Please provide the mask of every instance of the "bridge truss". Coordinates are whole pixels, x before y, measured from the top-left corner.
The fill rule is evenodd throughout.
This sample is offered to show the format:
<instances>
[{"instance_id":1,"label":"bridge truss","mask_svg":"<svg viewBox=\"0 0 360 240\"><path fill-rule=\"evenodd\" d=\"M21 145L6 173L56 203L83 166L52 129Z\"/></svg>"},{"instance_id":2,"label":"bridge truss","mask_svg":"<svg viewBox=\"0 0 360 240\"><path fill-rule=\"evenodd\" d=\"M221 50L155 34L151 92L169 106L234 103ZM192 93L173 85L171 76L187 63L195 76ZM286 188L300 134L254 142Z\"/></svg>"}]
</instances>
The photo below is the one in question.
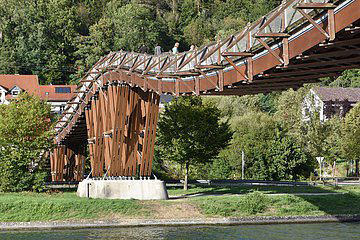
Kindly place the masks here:
<instances>
[{"instance_id":1,"label":"bridge truss","mask_svg":"<svg viewBox=\"0 0 360 240\"><path fill-rule=\"evenodd\" d=\"M315 0L311 1L297 0L286 0L278 7L252 24L248 24L243 31L195 50L176 54L165 53L158 56L121 51L111 53L99 60L80 82L74 96L55 125L56 135L54 141L57 146L51 156L51 168L53 181L72 180L81 180L83 175L85 147L89 145L89 153L93 176L98 177L106 175L111 177L130 176L150 177L159 107L159 94L170 94L175 96L198 95L239 95L265 93L292 88L296 89L307 83L312 83L323 77L338 77L345 69L360 68L360 0Z\"/></svg>"}]
</instances>

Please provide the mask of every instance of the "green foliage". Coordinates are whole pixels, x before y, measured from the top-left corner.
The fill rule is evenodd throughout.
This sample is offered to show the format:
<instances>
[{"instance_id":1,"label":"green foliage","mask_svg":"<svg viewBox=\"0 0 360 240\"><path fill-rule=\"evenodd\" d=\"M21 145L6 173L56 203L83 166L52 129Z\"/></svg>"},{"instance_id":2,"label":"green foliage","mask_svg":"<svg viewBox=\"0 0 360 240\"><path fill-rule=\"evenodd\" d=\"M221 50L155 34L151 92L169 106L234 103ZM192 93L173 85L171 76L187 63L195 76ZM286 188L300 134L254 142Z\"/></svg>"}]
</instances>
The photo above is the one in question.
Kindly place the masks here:
<instances>
[{"instance_id":1,"label":"green foliage","mask_svg":"<svg viewBox=\"0 0 360 240\"><path fill-rule=\"evenodd\" d=\"M8 193L6 194L0 194L0 220L2 222L12 221L13 222L43 221L66 220L79 220L93 218L103 218L110 214L114 214L130 216L142 213L142 206L133 200L121 200L93 199L79 198L73 193L69 193L47 194L43 193L39 194L33 193Z\"/></svg>"},{"instance_id":2,"label":"green foliage","mask_svg":"<svg viewBox=\"0 0 360 240\"><path fill-rule=\"evenodd\" d=\"M2 33L2 40L0 44L0 67L7 73L38 74L43 83L45 82L60 83L67 79L69 72L74 71L74 68L69 68L68 65L74 63L73 58L73 54L75 50L75 39L79 30L80 25L76 13L76 8L72 1L68 0L61 0L57 1L45 0L37 1L33 0L27 1L22 0L18 1L0 1L1 22L0 29Z\"/></svg>"},{"instance_id":3,"label":"green foliage","mask_svg":"<svg viewBox=\"0 0 360 240\"><path fill-rule=\"evenodd\" d=\"M0 155L0 191L41 190L44 180L45 175L43 167L46 155L45 152L51 145L49 129L50 125L50 106L36 97L25 94L21 94L17 99L12 101L9 105L0 105L0 144L1 148Z\"/></svg>"},{"instance_id":4,"label":"green foliage","mask_svg":"<svg viewBox=\"0 0 360 240\"><path fill-rule=\"evenodd\" d=\"M283 126L287 129L292 133L296 132L300 126L302 122L302 108L305 95L309 92L307 88L301 88L296 91L292 89L283 92L278 98L276 103L277 109L275 116L281 120Z\"/></svg>"},{"instance_id":5,"label":"green foliage","mask_svg":"<svg viewBox=\"0 0 360 240\"><path fill-rule=\"evenodd\" d=\"M265 113L249 113L245 115L234 119L231 122L235 131L231 146L223 151L229 151L225 156L231 161L233 166L237 166L238 170L241 163L239 149L244 150L246 157L246 177L254 179L279 180L297 180L303 176L307 176L310 172L308 158L292 136L288 135L286 129L281 128L280 123L275 119Z\"/></svg>"},{"instance_id":6,"label":"green foliage","mask_svg":"<svg viewBox=\"0 0 360 240\"><path fill-rule=\"evenodd\" d=\"M210 198L202 200L197 201L200 207L204 214L209 215L215 215L227 217L233 216L250 215L255 215L264 212L267 208L269 204L269 200L267 196L260 192L255 191L244 196L233 198L235 197L229 198Z\"/></svg>"},{"instance_id":7,"label":"green foliage","mask_svg":"<svg viewBox=\"0 0 360 240\"><path fill-rule=\"evenodd\" d=\"M342 142L342 146L344 153L344 154L348 160L355 160L356 162L356 174L359 175L359 171L360 151L360 104L358 103L346 116L343 126L344 132L344 137Z\"/></svg>"},{"instance_id":8,"label":"green foliage","mask_svg":"<svg viewBox=\"0 0 360 240\"><path fill-rule=\"evenodd\" d=\"M232 160L228 159L234 156L237 158L241 155L240 154L238 155L232 154L234 155L229 154L231 156L221 156L228 153L228 151L222 151L219 153L219 157L214 160L210 171L210 179L231 179L233 174Z\"/></svg>"},{"instance_id":9,"label":"green foliage","mask_svg":"<svg viewBox=\"0 0 360 240\"><path fill-rule=\"evenodd\" d=\"M354 87L352 88L360 87L360 69L348 69L350 70L345 70L339 77L335 78L327 78L323 79L322 84L322 85L334 87L345 87L343 88Z\"/></svg>"},{"instance_id":10,"label":"green foliage","mask_svg":"<svg viewBox=\"0 0 360 240\"><path fill-rule=\"evenodd\" d=\"M230 128L227 122L220 122L220 111L214 106L210 104L203 104L201 97L182 97L172 101L169 105L165 106L165 110L161 115L158 125L158 144L162 159L169 161L175 161L182 165L203 164L211 161L216 157L220 150L226 146L232 135Z\"/></svg>"},{"instance_id":11,"label":"green foliage","mask_svg":"<svg viewBox=\"0 0 360 240\"><path fill-rule=\"evenodd\" d=\"M254 192L247 194L244 199L244 203L246 207L247 212L250 214L255 214L260 213L265 211L268 203L268 200L266 195L258 191L254 191Z\"/></svg>"}]
</instances>

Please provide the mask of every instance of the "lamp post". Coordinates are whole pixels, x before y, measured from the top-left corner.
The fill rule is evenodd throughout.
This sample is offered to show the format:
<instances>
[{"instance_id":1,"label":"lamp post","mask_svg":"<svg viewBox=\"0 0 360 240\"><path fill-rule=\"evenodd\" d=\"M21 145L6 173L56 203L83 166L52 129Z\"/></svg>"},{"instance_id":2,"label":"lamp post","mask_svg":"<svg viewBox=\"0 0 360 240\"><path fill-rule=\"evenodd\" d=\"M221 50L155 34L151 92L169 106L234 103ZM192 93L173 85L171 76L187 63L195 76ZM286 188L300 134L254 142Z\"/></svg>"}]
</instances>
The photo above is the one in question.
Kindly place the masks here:
<instances>
[{"instance_id":1,"label":"lamp post","mask_svg":"<svg viewBox=\"0 0 360 240\"><path fill-rule=\"evenodd\" d=\"M243 150L242 152L242 180L244 180L245 168L245 155Z\"/></svg>"},{"instance_id":2,"label":"lamp post","mask_svg":"<svg viewBox=\"0 0 360 240\"><path fill-rule=\"evenodd\" d=\"M319 174L320 178L320 182L322 179L322 164L324 157L316 157L317 160L320 166L320 176Z\"/></svg>"}]
</instances>

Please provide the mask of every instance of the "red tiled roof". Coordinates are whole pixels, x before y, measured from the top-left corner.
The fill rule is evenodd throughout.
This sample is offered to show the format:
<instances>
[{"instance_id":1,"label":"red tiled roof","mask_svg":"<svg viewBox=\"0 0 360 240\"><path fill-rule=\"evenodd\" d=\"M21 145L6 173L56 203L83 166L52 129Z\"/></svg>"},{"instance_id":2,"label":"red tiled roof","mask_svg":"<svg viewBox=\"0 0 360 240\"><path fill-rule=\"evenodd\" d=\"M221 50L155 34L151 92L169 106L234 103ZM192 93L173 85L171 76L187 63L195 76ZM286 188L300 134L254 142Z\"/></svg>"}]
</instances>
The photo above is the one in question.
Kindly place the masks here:
<instances>
[{"instance_id":1,"label":"red tiled roof","mask_svg":"<svg viewBox=\"0 0 360 240\"><path fill-rule=\"evenodd\" d=\"M336 100L343 101L346 99L350 102L360 102L360 88L342 88L338 87L334 88L326 87L317 87L319 88L314 88L314 92L319 96L322 101L330 101L330 100L334 101Z\"/></svg>"},{"instance_id":2,"label":"red tiled roof","mask_svg":"<svg viewBox=\"0 0 360 240\"><path fill-rule=\"evenodd\" d=\"M75 85L41 85L40 88L40 98L49 101L66 101L70 100L73 95L75 90L77 86ZM70 93L56 93L55 89L59 87L68 87L72 90L71 91Z\"/></svg>"},{"instance_id":3,"label":"red tiled roof","mask_svg":"<svg viewBox=\"0 0 360 240\"><path fill-rule=\"evenodd\" d=\"M33 94L39 96L39 86L38 79L37 75L1 75L0 73L0 86L1 86L7 89L11 89L12 87L17 86L24 90L30 94Z\"/></svg>"}]
</instances>

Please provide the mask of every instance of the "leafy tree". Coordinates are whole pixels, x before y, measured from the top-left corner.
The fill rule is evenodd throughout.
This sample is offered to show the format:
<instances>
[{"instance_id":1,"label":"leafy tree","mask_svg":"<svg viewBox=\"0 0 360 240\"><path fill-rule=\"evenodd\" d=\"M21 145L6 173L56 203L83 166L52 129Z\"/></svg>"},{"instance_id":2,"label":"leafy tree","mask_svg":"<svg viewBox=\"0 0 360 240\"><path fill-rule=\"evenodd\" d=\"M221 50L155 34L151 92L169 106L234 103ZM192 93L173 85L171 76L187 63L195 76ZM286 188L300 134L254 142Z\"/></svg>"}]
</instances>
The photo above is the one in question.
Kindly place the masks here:
<instances>
[{"instance_id":1,"label":"leafy tree","mask_svg":"<svg viewBox=\"0 0 360 240\"><path fill-rule=\"evenodd\" d=\"M345 70L339 77L335 78L324 78L321 83L322 83L322 85L334 87L342 87L346 88L351 87L360 87L360 69L351 69L349 70Z\"/></svg>"},{"instance_id":2,"label":"leafy tree","mask_svg":"<svg viewBox=\"0 0 360 240\"><path fill-rule=\"evenodd\" d=\"M343 135L343 131L342 124L343 126L343 121L341 118L334 116L325 123L328 127L328 132L327 136L325 140L325 155L324 153L325 161L328 162L332 167L332 171L334 177L336 173L336 165L341 162L345 160L345 156L343 151L342 148Z\"/></svg>"},{"instance_id":3,"label":"leafy tree","mask_svg":"<svg viewBox=\"0 0 360 240\"><path fill-rule=\"evenodd\" d=\"M359 172L360 150L360 104L357 104L346 116L345 121L343 127L344 131L343 146L344 153L346 157L350 160L355 160L356 164L356 175L359 176Z\"/></svg>"},{"instance_id":4,"label":"leafy tree","mask_svg":"<svg viewBox=\"0 0 360 240\"><path fill-rule=\"evenodd\" d=\"M282 128L277 120L266 113L256 112L252 112L236 118L232 119L231 123L235 132L230 146L225 151L229 152L219 156L225 156L239 172L241 164L240 152L243 150L246 156L246 168L245 175L247 178L273 180L295 180L310 174L311 164L305 154L292 136L288 135L286 130Z\"/></svg>"},{"instance_id":5,"label":"leafy tree","mask_svg":"<svg viewBox=\"0 0 360 240\"><path fill-rule=\"evenodd\" d=\"M173 100L170 104L165 107L165 111L162 113L158 125L158 143L162 158L168 160L172 160L179 163L185 167L185 180L184 189L187 189L187 184L190 165L211 162L216 157L220 150L226 147L232 135L230 128L227 122L220 122L220 111L214 106L210 104L204 104L201 97L184 97Z\"/></svg>"},{"instance_id":6,"label":"leafy tree","mask_svg":"<svg viewBox=\"0 0 360 240\"><path fill-rule=\"evenodd\" d=\"M200 18L193 19L184 29L184 36L186 40L189 45L193 44L196 46L200 46L208 39L213 35L212 31L211 26L205 18L198 17Z\"/></svg>"},{"instance_id":7,"label":"leafy tree","mask_svg":"<svg viewBox=\"0 0 360 240\"><path fill-rule=\"evenodd\" d=\"M67 80L70 72L74 71L74 68L69 66L74 64L73 53L75 49L74 43L79 30L80 22L76 14L76 8L72 1L68 0L50 1L52 0L33 0L27 1L23 0L17 1L12 0L8 1L0 1L1 24L0 29L2 33L2 40L0 43L0 65L6 69L6 73L35 74L39 75L42 83L62 83ZM11 61L6 61L6 57L11 57Z\"/></svg>"},{"instance_id":8,"label":"leafy tree","mask_svg":"<svg viewBox=\"0 0 360 240\"><path fill-rule=\"evenodd\" d=\"M114 45L116 48L116 50L124 49L130 51L136 51L143 45L147 46L148 48L152 50L156 44L159 38L162 27L159 22L155 19L154 13L148 8L140 5L134 4L128 4L117 9L116 1L113 1L114 5L110 4L107 6L108 12L108 19L112 21L114 25Z\"/></svg>"},{"instance_id":9,"label":"leafy tree","mask_svg":"<svg viewBox=\"0 0 360 240\"><path fill-rule=\"evenodd\" d=\"M276 104L277 108L275 115L282 123L284 127L292 133L297 132L302 122L302 108L305 96L307 92L307 88L301 88L296 91L292 89L282 92L282 93L277 100Z\"/></svg>"},{"instance_id":10,"label":"leafy tree","mask_svg":"<svg viewBox=\"0 0 360 240\"><path fill-rule=\"evenodd\" d=\"M45 157L45 150L49 148L51 144L49 140L49 128L51 124L50 117L50 105L42 101L37 97L31 96L27 94L20 94L17 99L12 101L9 105L0 105L0 145L1 149L0 154L0 191L12 191L35 190L39 190L44 182L45 173L43 167L44 161L42 157Z\"/></svg>"}]
</instances>

